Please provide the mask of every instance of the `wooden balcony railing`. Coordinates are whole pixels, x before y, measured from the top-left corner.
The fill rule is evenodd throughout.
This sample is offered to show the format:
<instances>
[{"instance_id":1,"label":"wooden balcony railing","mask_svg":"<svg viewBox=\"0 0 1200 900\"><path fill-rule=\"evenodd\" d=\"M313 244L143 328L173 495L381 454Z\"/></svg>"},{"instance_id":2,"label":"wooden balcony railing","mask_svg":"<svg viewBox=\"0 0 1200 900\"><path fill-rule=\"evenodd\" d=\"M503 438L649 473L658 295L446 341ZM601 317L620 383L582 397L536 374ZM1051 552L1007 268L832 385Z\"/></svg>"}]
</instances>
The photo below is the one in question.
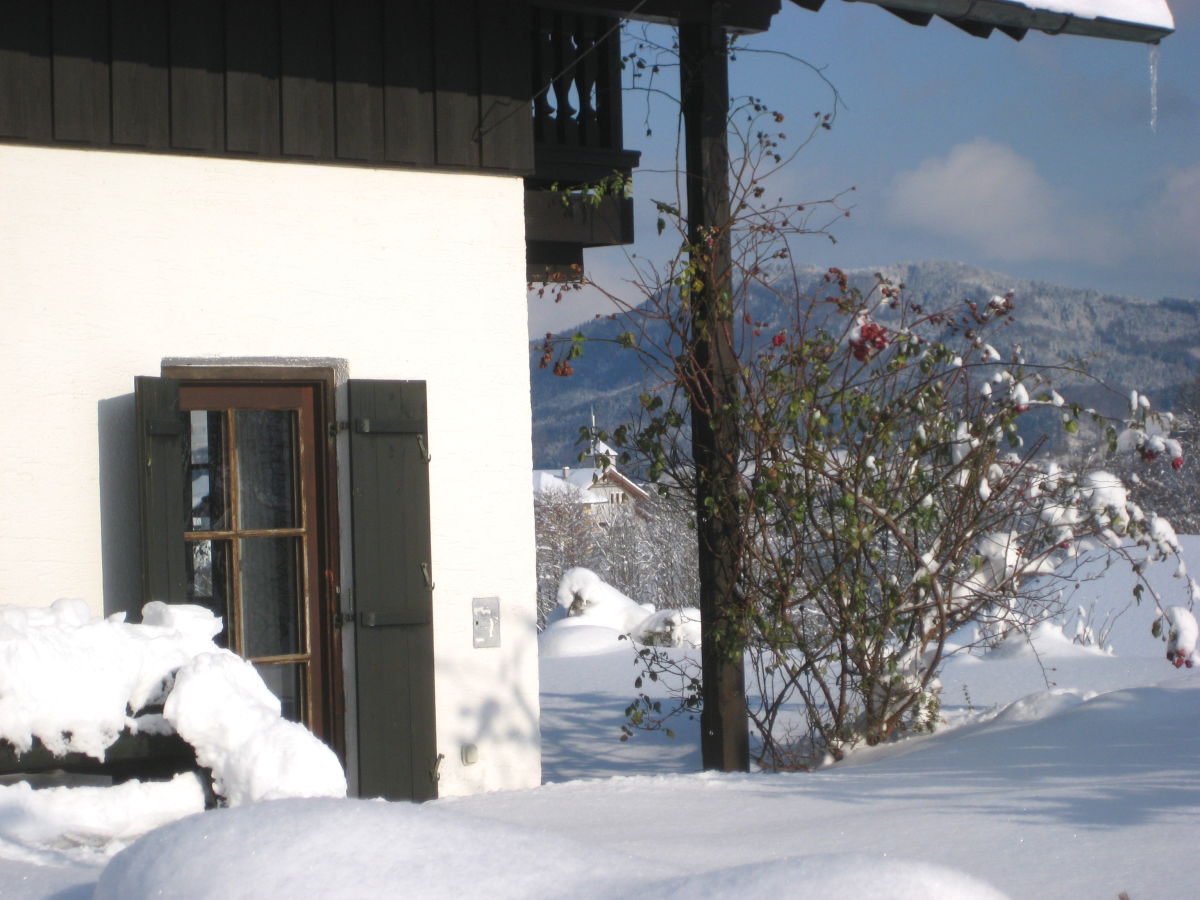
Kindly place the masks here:
<instances>
[{"instance_id":1,"label":"wooden balcony railing","mask_svg":"<svg viewBox=\"0 0 1200 900\"><path fill-rule=\"evenodd\" d=\"M633 242L632 200L613 193L596 202L585 202L578 192L616 174L628 178L639 160L639 153L623 149L620 34L617 19L556 9L532 8L533 45L531 72L535 174L526 180L526 229L530 278L539 279L549 275L569 279L582 271L582 248Z\"/></svg>"}]
</instances>

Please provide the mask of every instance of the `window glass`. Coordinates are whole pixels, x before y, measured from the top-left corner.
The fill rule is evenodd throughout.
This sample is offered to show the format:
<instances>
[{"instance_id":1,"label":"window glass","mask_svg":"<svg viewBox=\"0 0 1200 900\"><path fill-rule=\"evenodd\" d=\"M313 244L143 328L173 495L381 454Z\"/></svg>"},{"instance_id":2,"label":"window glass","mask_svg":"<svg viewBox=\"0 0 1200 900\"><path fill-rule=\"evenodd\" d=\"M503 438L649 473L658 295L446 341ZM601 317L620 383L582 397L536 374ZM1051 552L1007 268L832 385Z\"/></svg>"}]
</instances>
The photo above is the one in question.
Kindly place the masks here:
<instances>
[{"instance_id":1,"label":"window glass","mask_svg":"<svg viewBox=\"0 0 1200 900\"><path fill-rule=\"evenodd\" d=\"M190 511L188 531L219 531L228 528L227 461L226 418L220 411L193 411L186 414L190 438L184 448L187 454L186 505Z\"/></svg>"},{"instance_id":2,"label":"window glass","mask_svg":"<svg viewBox=\"0 0 1200 900\"><path fill-rule=\"evenodd\" d=\"M237 447L239 518L239 528L243 530L261 530L297 527L295 474L296 466L294 439L296 412L289 410L264 410L236 410L234 414Z\"/></svg>"},{"instance_id":3,"label":"window glass","mask_svg":"<svg viewBox=\"0 0 1200 900\"><path fill-rule=\"evenodd\" d=\"M221 618L225 626L215 639L219 646L228 647L227 631L228 627L227 615L230 596L231 542L223 540L188 541L186 555L188 586L188 602L208 609Z\"/></svg>"},{"instance_id":4,"label":"window glass","mask_svg":"<svg viewBox=\"0 0 1200 900\"><path fill-rule=\"evenodd\" d=\"M300 546L299 539L292 537L252 537L240 540L240 581L242 616L243 654L250 658L295 654L304 651L301 645Z\"/></svg>"},{"instance_id":5,"label":"window glass","mask_svg":"<svg viewBox=\"0 0 1200 900\"><path fill-rule=\"evenodd\" d=\"M272 664L256 664L255 668L269 689L280 699L282 716L291 721L302 722L305 706L303 665L299 663L274 663Z\"/></svg>"}]
</instances>

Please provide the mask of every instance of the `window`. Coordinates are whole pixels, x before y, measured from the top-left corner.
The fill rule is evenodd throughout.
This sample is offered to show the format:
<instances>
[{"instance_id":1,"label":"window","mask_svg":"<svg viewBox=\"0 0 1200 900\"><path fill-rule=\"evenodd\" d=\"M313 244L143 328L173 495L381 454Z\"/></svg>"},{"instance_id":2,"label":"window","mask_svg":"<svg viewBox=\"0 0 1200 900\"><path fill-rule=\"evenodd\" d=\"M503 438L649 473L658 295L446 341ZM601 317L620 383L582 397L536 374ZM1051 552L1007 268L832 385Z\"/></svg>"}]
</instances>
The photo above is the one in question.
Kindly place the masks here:
<instances>
[{"instance_id":1,"label":"window","mask_svg":"<svg viewBox=\"0 0 1200 900\"><path fill-rule=\"evenodd\" d=\"M195 603L213 610L226 624L218 640L254 663L288 716L304 723L343 757L352 752L360 795L424 801L437 795L427 417L424 382L352 380L347 384L348 423L336 424L333 370L308 368L167 366L165 376L136 378L141 513L143 601ZM349 430L349 458L341 460L351 485L350 524L353 585L340 586L336 437L339 427ZM342 633L353 634L350 691L343 681Z\"/></svg>"},{"instance_id":2,"label":"window","mask_svg":"<svg viewBox=\"0 0 1200 900\"><path fill-rule=\"evenodd\" d=\"M320 655L314 652L314 636L320 632L319 593L316 451L313 387L292 385L219 386L183 384L178 397L184 422L185 560L189 602L209 608L226 622L219 642L253 662L266 683L281 700L284 716L321 731L322 710L315 700L321 680Z\"/></svg>"}]
</instances>

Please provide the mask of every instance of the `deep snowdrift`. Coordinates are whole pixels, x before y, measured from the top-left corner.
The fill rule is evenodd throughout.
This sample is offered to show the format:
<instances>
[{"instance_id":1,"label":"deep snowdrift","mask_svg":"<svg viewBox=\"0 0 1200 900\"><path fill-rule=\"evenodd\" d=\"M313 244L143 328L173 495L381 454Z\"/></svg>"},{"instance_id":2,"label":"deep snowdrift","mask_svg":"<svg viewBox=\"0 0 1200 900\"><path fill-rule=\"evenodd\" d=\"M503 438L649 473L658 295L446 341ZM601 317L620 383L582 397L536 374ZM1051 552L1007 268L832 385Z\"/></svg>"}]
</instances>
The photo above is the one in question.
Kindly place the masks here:
<instances>
[{"instance_id":1,"label":"deep snowdrift","mask_svg":"<svg viewBox=\"0 0 1200 900\"><path fill-rule=\"evenodd\" d=\"M824 898L1045 898L1178 896L1193 880L1189 862L1200 823L1200 682L1195 669L1174 668L1164 659L1166 643L1149 637L1149 610L1130 606L1128 575L1117 569L1075 591L1070 602L1087 610L1087 624L1101 628L1120 612L1099 648L1075 644L1073 619L986 656L957 656L941 675L947 726L937 734L856 752L845 762L811 774L696 775L698 736L695 722L680 722L675 741L657 733L616 740L638 669L630 642L612 639L611 651L542 660L542 736L547 784L539 789L440 801L420 807L369 801L293 798L204 813L152 831L102 867L123 841L69 851L85 865L72 864L47 809L0 805L0 882L6 897L86 900L99 880L101 898L286 896L331 898L504 896L539 897L775 897L797 892ZM1200 564L1200 540L1182 538L1194 569Z\"/></svg>"}]
</instances>

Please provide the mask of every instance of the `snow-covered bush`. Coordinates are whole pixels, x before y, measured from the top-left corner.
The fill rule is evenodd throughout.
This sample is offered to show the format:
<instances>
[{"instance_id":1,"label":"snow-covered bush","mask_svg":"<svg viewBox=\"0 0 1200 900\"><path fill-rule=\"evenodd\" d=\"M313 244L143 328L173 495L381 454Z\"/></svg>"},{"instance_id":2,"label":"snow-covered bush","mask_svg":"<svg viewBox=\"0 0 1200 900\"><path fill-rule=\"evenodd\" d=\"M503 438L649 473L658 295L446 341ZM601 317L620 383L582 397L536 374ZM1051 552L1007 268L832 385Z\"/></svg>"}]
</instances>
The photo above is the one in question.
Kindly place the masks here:
<instances>
[{"instance_id":1,"label":"snow-covered bush","mask_svg":"<svg viewBox=\"0 0 1200 900\"><path fill-rule=\"evenodd\" d=\"M769 767L803 767L938 721L938 675L951 637L970 625L993 644L1061 611L1055 579L1069 579L1089 552L1126 558L1137 569L1178 552L1168 520L1144 512L1110 470L1063 470L1038 455L1047 423L1072 435L1090 418L1108 449L1182 467L1181 447L1142 395L1134 394L1126 421L1109 421L1066 400L1052 379L1063 366L1027 364L1020 347L1005 347L998 333L1017 311L1012 295L966 299L950 308L931 309L882 276L863 282L831 267L820 292L806 294L791 243L843 214L836 200L809 205L772 199L772 181L786 157L780 116L753 96L732 107L727 123L734 138L729 204L712 191L658 202L659 229L679 234L679 253L662 265L639 259L637 272L612 297L627 328L614 341L640 355L648 370L640 418L599 438L622 449L620 466L694 497L704 611L705 764L741 767L742 696L761 741L758 760ZM803 732L776 728L780 710L794 703L806 712ZM557 372L584 353L581 333L563 344ZM754 673L753 689L742 691L743 655ZM703 227L681 211L704 205ZM1149 589L1157 622L1167 617L1159 598ZM543 360L553 359L555 341L546 339ZM817 116L811 131L828 127L830 118Z\"/></svg>"},{"instance_id":2,"label":"snow-covered bush","mask_svg":"<svg viewBox=\"0 0 1200 900\"><path fill-rule=\"evenodd\" d=\"M593 566L596 554L595 527L582 501L582 491L571 485L565 484L561 489L537 491L534 495L538 628L542 629L555 608L559 583L567 570L579 566Z\"/></svg>"},{"instance_id":3,"label":"snow-covered bush","mask_svg":"<svg viewBox=\"0 0 1200 900\"><path fill-rule=\"evenodd\" d=\"M291 796L345 796L345 778L335 754L302 726L280 718L280 704L250 663L213 644L222 627L219 619L203 607L152 602L144 606L142 624L127 624L122 613L105 619L92 618L85 602L61 599L46 609L0 605L0 738L21 754L32 747L35 739L56 755L79 751L100 760L123 732L177 733L195 749L200 766L213 770L214 791L230 805ZM146 710L162 706L161 714Z\"/></svg>"},{"instance_id":4,"label":"snow-covered bush","mask_svg":"<svg viewBox=\"0 0 1200 900\"><path fill-rule=\"evenodd\" d=\"M220 620L201 607L168 605L154 601L144 607L142 625L125 624L123 613L104 619L93 618L84 600L60 599L47 608L0 605L0 737L19 753L29 750L35 738L56 755L77 751L103 761L105 752L123 730L161 730L163 721L157 714L139 715L145 708L160 705L169 691L176 671L196 655L217 649L211 640L221 629Z\"/></svg>"},{"instance_id":5,"label":"snow-covered bush","mask_svg":"<svg viewBox=\"0 0 1200 900\"><path fill-rule=\"evenodd\" d=\"M941 312L924 311L883 278L869 290L856 289L838 270L829 271L829 296L782 300L768 341L754 338L767 330L760 316L746 317L737 407L723 411L738 433L742 456L734 495L739 553L735 595L727 599L731 642L747 651L754 677L750 713L761 739L760 760L770 766L809 765L829 753L836 758L857 742L877 743L907 729L927 729L937 721L937 676L951 637L970 624L992 646L1062 611L1060 580L1071 577L1090 554L1122 555L1137 568L1179 552L1171 524L1133 504L1122 481L1108 471L1069 472L1041 459L1021 433L1031 408L1047 409L1070 432L1084 411L1069 405L1052 387L1049 371L1026 364L1016 350L1004 360L984 336L1015 314L1012 297ZM649 424L617 437L648 458L675 460L663 472L676 484L694 485L696 479L669 423L671 409L648 398ZM1140 399L1125 422L1104 423L1110 443L1136 453L1158 440L1177 459L1158 419ZM805 734L776 733L779 709L793 702L807 711ZM1189 633L1172 619L1172 634Z\"/></svg>"},{"instance_id":6,"label":"snow-covered bush","mask_svg":"<svg viewBox=\"0 0 1200 900\"><path fill-rule=\"evenodd\" d=\"M700 616L697 608L655 610L652 604L639 604L586 568L576 567L564 573L557 592L557 601L541 637L542 655L565 655L568 648L573 652L611 651L619 648L618 639L625 637L642 646L693 649L700 647Z\"/></svg>"},{"instance_id":7,"label":"snow-covered bush","mask_svg":"<svg viewBox=\"0 0 1200 900\"><path fill-rule=\"evenodd\" d=\"M620 634L630 634L654 611L652 606L640 605L615 588L605 582L591 569L576 567L566 571L563 575L558 588L555 607L548 617L548 626L566 618L586 616L589 624L610 628Z\"/></svg>"},{"instance_id":8,"label":"snow-covered bush","mask_svg":"<svg viewBox=\"0 0 1200 900\"><path fill-rule=\"evenodd\" d=\"M603 528L586 510L579 489L569 486L565 489L537 492L534 497L537 556L538 601L538 627L544 628L557 602L558 585L569 568L584 567L596 572L607 583L660 609L694 606L697 600L696 538L691 514L670 497L657 497L634 504L622 505L605 517Z\"/></svg>"},{"instance_id":9,"label":"snow-covered bush","mask_svg":"<svg viewBox=\"0 0 1200 900\"><path fill-rule=\"evenodd\" d=\"M700 610L694 607L686 607L681 609L665 609L652 614L643 620L632 635L635 641L646 646L695 649L700 647L701 642L700 629Z\"/></svg>"}]
</instances>

